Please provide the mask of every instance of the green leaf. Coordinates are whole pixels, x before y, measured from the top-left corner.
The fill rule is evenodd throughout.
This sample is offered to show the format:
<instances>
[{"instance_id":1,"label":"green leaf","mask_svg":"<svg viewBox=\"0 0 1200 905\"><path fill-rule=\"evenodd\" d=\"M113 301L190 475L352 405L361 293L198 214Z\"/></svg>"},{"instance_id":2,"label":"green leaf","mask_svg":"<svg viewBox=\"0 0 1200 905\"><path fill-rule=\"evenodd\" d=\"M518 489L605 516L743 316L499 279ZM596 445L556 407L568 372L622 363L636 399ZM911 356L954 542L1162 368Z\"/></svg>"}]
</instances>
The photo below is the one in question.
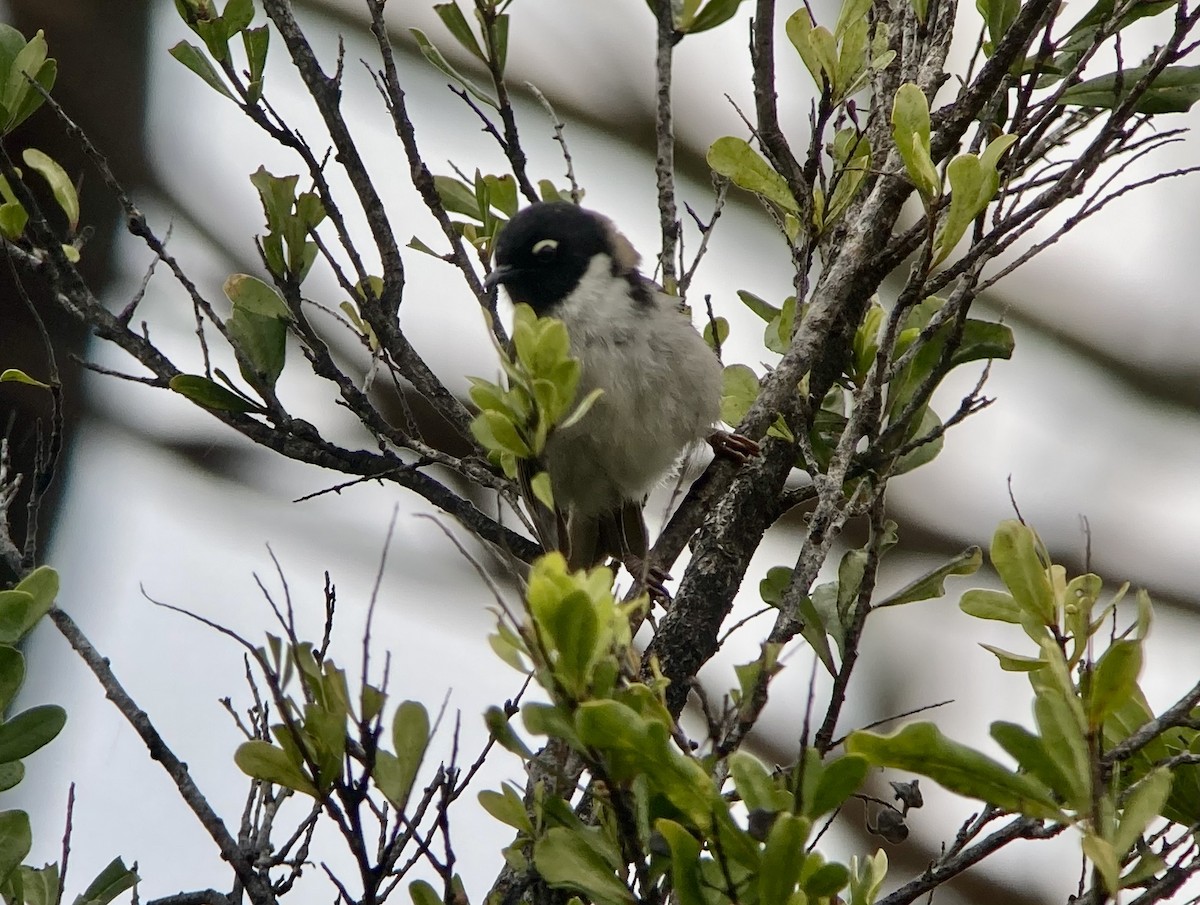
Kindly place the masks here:
<instances>
[{"instance_id":1,"label":"green leaf","mask_svg":"<svg viewBox=\"0 0 1200 905\"><path fill-rule=\"evenodd\" d=\"M423 56L436 68L482 102L498 110L499 106L497 100L460 73L447 61L441 53L429 40L422 30L411 27L410 32L416 41Z\"/></svg>"},{"instance_id":2,"label":"green leaf","mask_svg":"<svg viewBox=\"0 0 1200 905\"><path fill-rule=\"evenodd\" d=\"M0 763L15 761L27 756L40 749L54 739L61 731L66 721L66 712L62 707L55 705L39 705L23 711L0 725Z\"/></svg>"},{"instance_id":3,"label":"green leaf","mask_svg":"<svg viewBox=\"0 0 1200 905\"><path fill-rule=\"evenodd\" d=\"M262 317L272 317L289 322L293 318L286 304L274 287L255 277L239 273L229 276L223 285L223 291L235 307Z\"/></svg>"},{"instance_id":4,"label":"green leaf","mask_svg":"<svg viewBox=\"0 0 1200 905\"><path fill-rule=\"evenodd\" d=\"M761 810L776 812L789 806L791 797L785 790L781 789L762 763L753 755L741 749L729 754L728 765L732 779L739 795L748 810Z\"/></svg>"},{"instance_id":5,"label":"green leaf","mask_svg":"<svg viewBox=\"0 0 1200 905\"><path fill-rule=\"evenodd\" d=\"M1089 725L1093 727L1100 727L1108 716L1122 706L1134 693L1142 665L1142 646L1138 641L1118 640L1113 642L1100 658L1095 667L1085 700Z\"/></svg>"},{"instance_id":6,"label":"green leaf","mask_svg":"<svg viewBox=\"0 0 1200 905\"><path fill-rule=\"evenodd\" d=\"M732 180L736 185L761 197L786 211L799 213L799 206L791 194L783 177L774 171L763 157L756 152L746 141L737 137L727 136L718 139L711 145L707 153L708 165L716 172Z\"/></svg>"},{"instance_id":7,"label":"green leaf","mask_svg":"<svg viewBox=\"0 0 1200 905\"><path fill-rule=\"evenodd\" d=\"M745 365L735 364L726 367L723 372L722 394L720 408L721 420L728 424L735 426L741 423L747 413L758 397L759 389L759 381L752 369Z\"/></svg>"},{"instance_id":8,"label":"green leaf","mask_svg":"<svg viewBox=\"0 0 1200 905\"><path fill-rule=\"evenodd\" d=\"M772 305L756 295L746 290L737 290L737 296L748 308L768 324L779 316L781 309Z\"/></svg>"},{"instance_id":9,"label":"green leaf","mask_svg":"<svg viewBox=\"0 0 1200 905\"><path fill-rule=\"evenodd\" d=\"M1015 520L1004 520L998 527L993 537L990 551L991 563L1012 594L1015 601L1024 613L1034 618L1044 625L1053 625L1056 621L1054 596L1046 570L1038 554L1040 543L1032 530Z\"/></svg>"},{"instance_id":10,"label":"green leaf","mask_svg":"<svg viewBox=\"0 0 1200 905\"><path fill-rule=\"evenodd\" d=\"M483 790L477 796L482 807L494 818L518 831L533 836L534 828L521 796L511 783L505 782L501 786L501 792Z\"/></svg>"},{"instance_id":11,"label":"green leaf","mask_svg":"<svg viewBox=\"0 0 1200 905\"><path fill-rule=\"evenodd\" d=\"M0 205L0 234L9 239L16 239L22 235L28 220L28 213L19 202L11 201Z\"/></svg>"},{"instance_id":12,"label":"green leaf","mask_svg":"<svg viewBox=\"0 0 1200 905\"><path fill-rule=\"evenodd\" d=\"M672 820L660 818L654 824L656 830L666 840L671 852L671 870L672 890L680 905L707 905L709 900L704 894L699 868L701 844L686 828Z\"/></svg>"},{"instance_id":13,"label":"green leaf","mask_svg":"<svg viewBox=\"0 0 1200 905\"><path fill-rule=\"evenodd\" d=\"M443 900L441 894L437 892L431 884L424 880L416 880L411 883L409 887L410 896L414 905L443 905Z\"/></svg>"},{"instance_id":14,"label":"green leaf","mask_svg":"<svg viewBox=\"0 0 1200 905\"><path fill-rule=\"evenodd\" d=\"M229 99L234 101L234 97L227 87L218 72L201 49L187 41L181 41L169 49L168 53L201 78L211 87Z\"/></svg>"},{"instance_id":15,"label":"green leaf","mask_svg":"<svg viewBox=\"0 0 1200 905\"><path fill-rule=\"evenodd\" d=\"M33 378L28 375L22 370L9 368L3 371L0 375L0 382L17 382L49 390L51 386Z\"/></svg>"},{"instance_id":16,"label":"green leaf","mask_svg":"<svg viewBox=\"0 0 1200 905\"><path fill-rule=\"evenodd\" d=\"M49 184L53 196L67 218L70 230L73 234L77 230L79 219L79 199L74 185L63 168L50 156L39 150L27 147L21 155L27 166L40 174Z\"/></svg>"},{"instance_id":17,"label":"green leaf","mask_svg":"<svg viewBox=\"0 0 1200 905\"><path fill-rule=\"evenodd\" d=\"M1119 858L1111 843L1089 831L1085 831L1081 843L1081 847L1084 854L1093 864L1101 876L1108 891L1115 894L1119 888L1120 865Z\"/></svg>"},{"instance_id":18,"label":"green leaf","mask_svg":"<svg viewBox=\"0 0 1200 905\"><path fill-rule=\"evenodd\" d=\"M0 764L0 792L14 787L22 781L25 772L23 764L19 761Z\"/></svg>"},{"instance_id":19,"label":"green leaf","mask_svg":"<svg viewBox=\"0 0 1200 905\"><path fill-rule=\"evenodd\" d=\"M807 819L784 812L778 814L767 836L757 877L758 901L764 905L788 905L806 861L804 845L810 831L810 823Z\"/></svg>"},{"instance_id":20,"label":"green leaf","mask_svg":"<svg viewBox=\"0 0 1200 905\"><path fill-rule=\"evenodd\" d=\"M934 723L918 722L888 736L862 731L852 732L845 743L848 752L862 755L875 764L929 777L951 791L996 805L1004 810L1044 819L1062 819L1058 807L1042 784L1025 775L1015 773L982 753L945 737Z\"/></svg>"},{"instance_id":21,"label":"green leaf","mask_svg":"<svg viewBox=\"0 0 1200 905\"><path fill-rule=\"evenodd\" d=\"M284 321L275 316L263 316L235 304L232 316L226 321L226 329L238 355L239 368L244 378L254 386L273 388L285 365L287 327Z\"/></svg>"},{"instance_id":22,"label":"green leaf","mask_svg":"<svg viewBox=\"0 0 1200 905\"><path fill-rule=\"evenodd\" d=\"M553 493L551 485L550 475L547 472L543 471L536 474L530 481L530 486L536 499L552 512L555 508Z\"/></svg>"},{"instance_id":23,"label":"green leaf","mask_svg":"<svg viewBox=\"0 0 1200 905\"><path fill-rule=\"evenodd\" d=\"M997 720L990 726L990 734L1003 750L1016 760L1022 769L1039 780L1048 788L1064 799L1073 793L1073 784L1059 764L1050 754L1041 738L1018 724Z\"/></svg>"},{"instance_id":24,"label":"green leaf","mask_svg":"<svg viewBox=\"0 0 1200 905\"><path fill-rule=\"evenodd\" d=\"M32 846L31 828L28 816L24 811L16 810L0 811L0 884L3 884L28 854Z\"/></svg>"},{"instance_id":25,"label":"green leaf","mask_svg":"<svg viewBox=\"0 0 1200 905\"><path fill-rule=\"evenodd\" d=\"M687 34L697 34L715 28L732 18L743 0L709 0L694 19L686 30Z\"/></svg>"},{"instance_id":26,"label":"green leaf","mask_svg":"<svg viewBox=\"0 0 1200 905\"><path fill-rule=\"evenodd\" d=\"M814 790L804 808L805 815L815 820L843 805L851 795L857 792L866 778L870 765L866 758L852 753L824 763Z\"/></svg>"},{"instance_id":27,"label":"green leaf","mask_svg":"<svg viewBox=\"0 0 1200 905\"><path fill-rule=\"evenodd\" d=\"M552 887L569 889L582 894L598 905L635 905L636 899L628 887L616 876L615 865L610 865L582 838L583 832L563 827L552 827L534 845L534 865L541 878Z\"/></svg>"},{"instance_id":28,"label":"green leaf","mask_svg":"<svg viewBox=\"0 0 1200 905\"><path fill-rule=\"evenodd\" d=\"M456 2L435 3L433 9L446 27L461 46L481 61L486 63L487 59L475 37L466 18Z\"/></svg>"},{"instance_id":29,"label":"green leaf","mask_svg":"<svg viewBox=\"0 0 1200 905\"><path fill-rule=\"evenodd\" d=\"M9 705L22 684L25 676L25 666L23 654L14 647L4 644L0 644L0 714L7 713Z\"/></svg>"},{"instance_id":30,"label":"green leaf","mask_svg":"<svg viewBox=\"0 0 1200 905\"><path fill-rule=\"evenodd\" d=\"M403 812L412 790L421 763L429 743L430 725L427 712L423 705L414 701L404 701L397 708L392 725L392 743L395 750L395 755L380 750L379 755L386 755L377 765L375 780L381 791L398 812Z\"/></svg>"},{"instance_id":31,"label":"green leaf","mask_svg":"<svg viewBox=\"0 0 1200 905\"><path fill-rule=\"evenodd\" d=\"M264 740L251 740L240 745L234 755L235 764L250 777L304 793L314 797L318 795L317 789L310 778L301 769L300 764L281 748L275 746Z\"/></svg>"},{"instance_id":32,"label":"green leaf","mask_svg":"<svg viewBox=\"0 0 1200 905\"><path fill-rule=\"evenodd\" d=\"M730 324L726 318L718 316L709 320L705 325L703 331L703 338L708 345L715 350L724 345L730 333Z\"/></svg>"},{"instance_id":33,"label":"green leaf","mask_svg":"<svg viewBox=\"0 0 1200 905\"><path fill-rule=\"evenodd\" d=\"M984 185L984 174L979 159L971 154L961 154L952 159L947 167L947 175L951 189L950 206L935 238L934 245L935 252L930 266L936 266L952 252L979 212L978 200Z\"/></svg>"},{"instance_id":34,"label":"green leaf","mask_svg":"<svg viewBox=\"0 0 1200 905\"><path fill-rule=\"evenodd\" d=\"M240 413L263 412L262 406L233 393L220 385L200 375L184 375L175 375L169 383L169 388L203 407L214 410Z\"/></svg>"},{"instance_id":35,"label":"green leaf","mask_svg":"<svg viewBox=\"0 0 1200 905\"><path fill-rule=\"evenodd\" d=\"M947 562L910 583L894 594L875 604L874 608L898 605L945 596L944 579L952 575L966 575L975 574L982 562L982 553L978 546L970 546Z\"/></svg>"},{"instance_id":36,"label":"green leaf","mask_svg":"<svg viewBox=\"0 0 1200 905\"><path fill-rule=\"evenodd\" d=\"M598 400L603 396L604 392L603 388L595 388L586 395L569 415L557 425L561 429L566 429L571 427L578 423L591 409Z\"/></svg>"},{"instance_id":37,"label":"green leaf","mask_svg":"<svg viewBox=\"0 0 1200 905\"><path fill-rule=\"evenodd\" d=\"M1118 858L1122 858L1130 852L1153 820L1161 813L1172 788L1172 774L1169 768L1160 766L1154 769L1128 792L1117 829L1112 839L1112 844Z\"/></svg>"},{"instance_id":38,"label":"green leaf","mask_svg":"<svg viewBox=\"0 0 1200 905\"><path fill-rule=\"evenodd\" d=\"M807 8L802 6L789 16L785 23L785 32L808 70L818 88L823 88L826 79L821 60L813 39L815 24Z\"/></svg>"},{"instance_id":39,"label":"green leaf","mask_svg":"<svg viewBox=\"0 0 1200 905\"><path fill-rule=\"evenodd\" d=\"M941 191L941 181L930 156L930 117L927 99L919 87L913 83L904 83L896 92L892 114L893 137L911 180L923 197L927 200L937 197Z\"/></svg>"},{"instance_id":40,"label":"green leaf","mask_svg":"<svg viewBox=\"0 0 1200 905\"><path fill-rule=\"evenodd\" d=\"M30 616L34 608L33 596L22 591L12 590L10 591L0 591L0 645L8 645L15 644L27 630L27 624L31 623ZM0 715L3 711L5 701L0 698ZM6 648L0 648L1 652Z\"/></svg>"},{"instance_id":41,"label":"green leaf","mask_svg":"<svg viewBox=\"0 0 1200 905\"><path fill-rule=\"evenodd\" d=\"M1029 672L1041 669L1046 665L1045 661L1039 657L1032 657L1016 654L985 643L979 643L981 647L996 656L1002 669L1011 672Z\"/></svg>"},{"instance_id":42,"label":"green leaf","mask_svg":"<svg viewBox=\"0 0 1200 905\"><path fill-rule=\"evenodd\" d=\"M1021 621L1021 610L1012 596L1006 592L987 589L970 589L963 594L959 604L960 609L965 613L978 618L998 621L1019 625Z\"/></svg>"},{"instance_id":43,"label":"green leaf","mask_svg":"<svg viewBox=\"0 0 1200 905\"><path fill-rule=\"evenodd\" d=\"M8 33L7 49L14 54L5 60L8 64L6 68L2 102L4 117L2 125L5 133L12 131L44 102L43 96L32 88L30 81L35 82L48 92L54 83L57 69L55 61L47 58L48 47L42 30L37 31L33 38L26 42L19 32L12 30Z\"/></svg>"},{"instance_id":44,"label":"green leaf","mask_svg":"<svg viewBox=\"0 0 1200 905\"><path fill-rule=\"evenodd\" d=\"M221 15L227 35L231 37L243 31L254 18L254 5L253 0L229 0L224 8Z\"/></svg>"},{"instance_id":45,"label":"green leaf","mask_svg":"<svg viewBox=\"0 0 1200 905\"><path fill-rule=\"evenodd\" d=\"M19 882L24 905L58 905L60 897L60 879L57 864L46 864L42 869L36 869L24 865L19 868Z\"/></svg>"},{"instance_id":46,"label":"green leaf","mask_svg":"<svg viewBox=\"0 0 1200 905\"><path fill-rule=\"evenodd\" d=\"M1200 99L1200 66L1167 66L1153 81L1135 105L1136 112L1150 114L1186 112ZM1115 108L1124 101L1132 87L1149 72L1149 67L1141 66L1093 78L1067 88L1056 100L1056 104L1107 109ZM1117 92L1118 74L1121 82L1121 93Z\"/></svg>"},{"instance_id":47,"label":"green leaf","mask_svg":"<svg viewBox=\"0 0 1200 905\"><path fill-rule=\"evenodd\" d=\"M993 47L999 43L1020 10L1020 0L976 0L976 7L983 18L987 28L989 38Z\"/></svg>"},{"instance_id":48,"label":"green leaf","mask_svg":"<svg viewBox=\"0 0 1200 905\"><path fill-rule=\"evenodd\" d=\"M242 32L243 43L249 66L250 77L247 87L247 99L249 103L255 104L261 99L265 68L269 45L269 27L265 24L257 28L248 28Z\"/></svg>"},{"instance_id":49,"label":"green leaf","mask_svg":"<svg viewBox=\"0 0 1200 905\"><path fill-rule=\"evenodd\" d=\"M75 905L106 905L123 892L134 887L140 879L135 871L126 867L119 856L111 862L100 872L76 901Z\"/></svg>"}]
</instances>

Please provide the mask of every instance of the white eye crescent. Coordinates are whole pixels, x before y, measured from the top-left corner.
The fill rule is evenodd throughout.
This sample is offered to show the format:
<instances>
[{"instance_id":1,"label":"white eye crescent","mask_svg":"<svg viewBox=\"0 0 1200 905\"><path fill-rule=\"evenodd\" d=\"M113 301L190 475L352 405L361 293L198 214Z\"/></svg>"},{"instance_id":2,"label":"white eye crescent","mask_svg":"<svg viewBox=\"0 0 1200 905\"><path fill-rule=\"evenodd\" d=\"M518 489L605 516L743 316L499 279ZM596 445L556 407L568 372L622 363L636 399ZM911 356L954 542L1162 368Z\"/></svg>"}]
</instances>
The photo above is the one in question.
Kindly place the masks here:
<instances>
[{"instance_id":1,"label":"white eye crescent","mask_svg":"<svg viewBox=\"0 0 1200 905\"><path fill-rule=\"evenodd\" d=\"M542 256L554 252L558 246L558 241L554 239L543 239L533 245L531 251L536 256Z\"/></svg>"}]
</instances>

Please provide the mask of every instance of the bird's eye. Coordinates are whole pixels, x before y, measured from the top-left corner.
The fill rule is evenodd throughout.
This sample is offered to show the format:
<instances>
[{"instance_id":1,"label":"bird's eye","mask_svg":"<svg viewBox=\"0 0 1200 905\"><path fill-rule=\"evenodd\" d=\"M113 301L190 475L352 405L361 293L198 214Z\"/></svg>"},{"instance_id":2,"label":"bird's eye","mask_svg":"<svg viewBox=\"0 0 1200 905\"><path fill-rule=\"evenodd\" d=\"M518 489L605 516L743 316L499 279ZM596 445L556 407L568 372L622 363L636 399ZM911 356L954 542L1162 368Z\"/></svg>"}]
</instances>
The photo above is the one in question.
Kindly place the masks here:
<instances>
[{"instance_id":1,"label":"bird's eye","mask_svg":"<svg viewBox=\"0 0 1200 905\"><path fill-rule=\"evenodd\" d=\"M558 245L558 241L553 239L543 239L533 245L531 251L534 256L540 260L548 260L555 255Z\"/></svg>"}]
</instances>

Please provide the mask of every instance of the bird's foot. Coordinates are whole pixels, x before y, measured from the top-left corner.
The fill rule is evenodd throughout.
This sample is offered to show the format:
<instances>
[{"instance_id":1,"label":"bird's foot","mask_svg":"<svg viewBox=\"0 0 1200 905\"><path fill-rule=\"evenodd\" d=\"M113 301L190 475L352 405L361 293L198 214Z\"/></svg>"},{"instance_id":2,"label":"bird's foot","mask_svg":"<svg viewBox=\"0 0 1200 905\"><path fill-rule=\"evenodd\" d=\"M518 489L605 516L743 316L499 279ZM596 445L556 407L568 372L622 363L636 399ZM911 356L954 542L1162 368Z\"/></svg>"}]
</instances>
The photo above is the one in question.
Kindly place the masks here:
<instances>
[{"instance_id":1,"label":"bird's foot","mask_svg":"<svg viewBox=\"0 0 1200 905\"><path fill-rule=\"evenodd\" d=\"M661 568L648 566L640 557L632 554L627 554L622 562L628 571L637 583L648 592L653 601L665 605L671 601L671 597L665 586L666 582L672 580L672 576Z\"/></svg>"},{"instance_id":2,"label":"bird's foot","mask_svg":"<svg viewBox=\"0 0 1200 905\"><path fill-rule=\"evenodd\" d=\"M739 466L745 465L750 459L759 455L761 451L759 444L755 441L740 434L717 430L710 434L706 439L716 455L730 460Z\"/></svg>"}]
</instances>

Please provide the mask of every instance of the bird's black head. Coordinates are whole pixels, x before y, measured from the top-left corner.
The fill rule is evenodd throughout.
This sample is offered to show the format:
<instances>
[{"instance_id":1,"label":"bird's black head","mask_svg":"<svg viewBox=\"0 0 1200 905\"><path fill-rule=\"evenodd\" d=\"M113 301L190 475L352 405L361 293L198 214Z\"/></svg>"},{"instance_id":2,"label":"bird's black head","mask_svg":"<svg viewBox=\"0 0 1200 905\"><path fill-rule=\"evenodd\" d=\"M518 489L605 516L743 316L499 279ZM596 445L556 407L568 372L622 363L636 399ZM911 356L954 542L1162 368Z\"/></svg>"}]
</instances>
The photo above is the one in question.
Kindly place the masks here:
<instances>
[{"instance_id":1,"label":"bird's black head","mask_svg":"<svg viewBox=\"0 0 1200 905\"><path fill-rule=\"evenodd\" d=\"M518 212L501 231L496 242L495 266L487 281L488 287L503 283L514 303L528 303L538 315L546 313L573 291L597 254L606 254L611 261L614 273L636 270L637 255L606 218L568 202L534 203Z\"/></svg>"}]
</instances>

